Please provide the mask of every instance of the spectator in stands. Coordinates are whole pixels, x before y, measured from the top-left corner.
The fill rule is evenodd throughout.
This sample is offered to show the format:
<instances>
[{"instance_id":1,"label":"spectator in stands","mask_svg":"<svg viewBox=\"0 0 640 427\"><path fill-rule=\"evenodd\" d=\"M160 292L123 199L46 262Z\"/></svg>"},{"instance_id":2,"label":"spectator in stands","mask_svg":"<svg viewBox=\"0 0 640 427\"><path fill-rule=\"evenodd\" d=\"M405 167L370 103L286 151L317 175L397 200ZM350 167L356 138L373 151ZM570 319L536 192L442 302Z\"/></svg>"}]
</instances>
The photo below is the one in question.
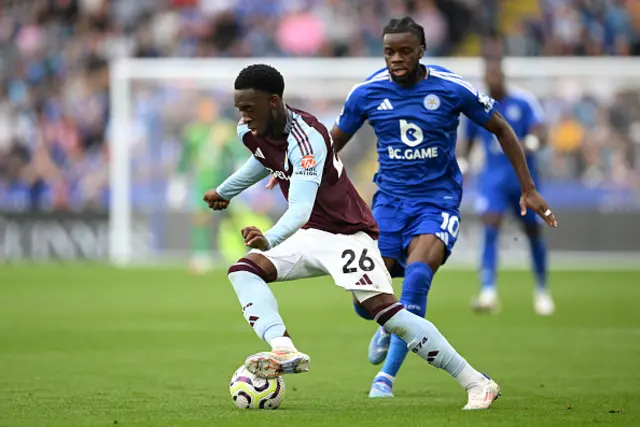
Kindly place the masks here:
<instances>
[{"instance_id":1,"label":"spectator in stands","mask_svg":"<svg viewBox=\"0 0 640 427\"><path fill-rule=\"evenodd\" d=\"M552 130L550 136L550 141L555 153L554 170L551 171L558 177L563 178L567 178L571 176L579 176L582 170L580 149L585 135L584 129L580 123L576 120L572 114L566 113L559 122Z\"/></svg>"}]
</instances>

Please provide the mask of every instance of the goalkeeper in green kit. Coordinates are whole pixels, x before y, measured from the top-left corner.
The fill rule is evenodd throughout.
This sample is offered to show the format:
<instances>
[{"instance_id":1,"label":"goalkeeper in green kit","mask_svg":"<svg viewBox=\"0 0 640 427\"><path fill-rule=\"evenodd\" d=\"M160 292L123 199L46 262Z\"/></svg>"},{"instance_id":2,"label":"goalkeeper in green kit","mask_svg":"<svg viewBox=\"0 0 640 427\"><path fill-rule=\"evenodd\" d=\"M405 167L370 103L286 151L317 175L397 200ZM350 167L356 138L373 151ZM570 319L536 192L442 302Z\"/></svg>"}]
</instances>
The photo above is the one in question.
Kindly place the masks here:
<instances>
[{"instance_id":1,"label":"goalkeeper in green kit","mask_svg":"<svg viewBox=\"0 0 640 427\"><path fill-rule=\"evenodd\" d=\"M188 196L189 209L193 214L190 239L191 251L190 270L198 275L207 271L212 267L212 252L214 241L214 231L217 227L220 218L212 217L206 204L201 202L202 194L222 181L233 171L238 161L247 156L237 148L244 148L241 144L237 144L236 122L223 117L219 113L219 106L209 98L199 99L196 108L196 118L183 129L181 153L176 176L171 180L167 196L169 204L173 207L183 206ZM191 185L187 185L187 175L191 175Z\"/></svg>"}]
</instances>

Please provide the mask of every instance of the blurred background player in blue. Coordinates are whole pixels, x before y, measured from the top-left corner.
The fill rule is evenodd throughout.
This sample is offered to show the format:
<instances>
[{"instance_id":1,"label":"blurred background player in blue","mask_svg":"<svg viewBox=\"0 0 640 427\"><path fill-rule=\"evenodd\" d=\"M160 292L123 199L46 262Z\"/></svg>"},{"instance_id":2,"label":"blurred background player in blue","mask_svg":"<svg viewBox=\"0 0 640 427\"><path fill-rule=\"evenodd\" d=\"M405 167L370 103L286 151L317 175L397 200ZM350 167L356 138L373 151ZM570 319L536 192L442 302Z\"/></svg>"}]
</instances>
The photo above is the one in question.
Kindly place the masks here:
<instances>
[{"instance_id":1,"label":"blurred background player in blue","mask_svg":"<svg viewBox=\"0 0 640 427\"><path fill-rule=\"evenodd\" d=\"M498 261L499 232L503 217L507 211L511 211L521 222L528 239L531 253L533 271L537 285L534 294L534 308L537 314L544 316L552 315L556 307L547 287L547 252L542 233L542 227L536 214L529 210L524 216L520 216L520 185L516 174L495 135L469 120L466 121L463 145L465 154L459 163L464 170L475 141L481 140L484 148L484 168L479 177L479 195L476 201L476 208L484 223L484 238L480 271L481 292L472 307L476 310L483 312L499 310L499 301L496 286L496 273ZM529 169L536 184L539 189L539 178L536 164L535 153L546 140L543 109L534 96L525 90L505 85L505 79L500 58L488 58L486 62L485 79L489 95L498 102L497 109L511 126L524 148Z\"/></svg>"}]
</instances>

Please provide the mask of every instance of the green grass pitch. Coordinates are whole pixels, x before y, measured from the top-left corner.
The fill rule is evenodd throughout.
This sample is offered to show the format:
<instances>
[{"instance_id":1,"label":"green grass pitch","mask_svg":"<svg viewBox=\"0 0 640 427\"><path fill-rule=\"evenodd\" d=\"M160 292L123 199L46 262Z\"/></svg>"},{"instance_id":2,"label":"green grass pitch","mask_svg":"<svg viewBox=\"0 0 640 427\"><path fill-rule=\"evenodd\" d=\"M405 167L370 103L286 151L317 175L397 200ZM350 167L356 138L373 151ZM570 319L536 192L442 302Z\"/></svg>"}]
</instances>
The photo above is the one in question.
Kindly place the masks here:
<instances>
[{"instance_id":1,"label":"green grass pitch","mask_svg":"<svg viewBox=\"0 0 640 427\"><path fill-rule=\"evenodd\" d=\"M223 272L195 278L178 269L115 270L103 266L0 266L0 426L15 427L63 426L185 427L270 426L493 426L640 426L640 272L553 272L551 277L559 311L550 319L533 315L529 272L505 272L500 275L503 309L499 315L477 316L469 311L469 302L476 289L475 273L445 268L437 276L430 296L429 317L472 364L496 378L504 394L490 411L462 412L466 394L446 375L411 354L396 383L396 399L375 402L367 398L368 386L378 368L368 364L365 351L376 326L353 315L349 296L325 278L274 285L283 316L298 347L313 358L310 373L285 378L287 390L283 407L275 411L242 411L235 408L227 392L230 376L247 355L266 348L241 317L239 304Z\"/></svg>"}]
</instances>

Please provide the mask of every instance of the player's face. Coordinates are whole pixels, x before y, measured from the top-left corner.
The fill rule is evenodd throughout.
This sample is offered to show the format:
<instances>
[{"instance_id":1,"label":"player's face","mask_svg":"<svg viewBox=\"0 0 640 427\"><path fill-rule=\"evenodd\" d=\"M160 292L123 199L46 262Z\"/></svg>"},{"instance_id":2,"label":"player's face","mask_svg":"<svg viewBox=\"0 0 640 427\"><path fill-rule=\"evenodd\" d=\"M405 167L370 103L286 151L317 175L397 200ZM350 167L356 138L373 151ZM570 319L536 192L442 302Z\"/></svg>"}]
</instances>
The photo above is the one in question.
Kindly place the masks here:
<instances>
[{"instance_id":1,"label":"player's face","mask_svg":"<svg viewBox=\"0 0 640 427\"><path fill-rule=\"evenodd\" d=\"M387 67L393 79L397 81L403 81L411 77L415 72L424 53L424 48L416 36L409 32L404 33L396 33L384 34L383 41L384 54Z\"/></svg>"},{"instance_id":2,"label":"player's face","mask_svg":"<svg viewBox=\"0 0 640 427\"><path fill-rule=\"evenodd\" d=\"M234 103L236 108L240 111L244 123L247 124L251 132L255 136L265 136L273 133L275 125L277 121L277 113L280 100L277 95L272 95L252 89L246 89L244 90L236 90L234 96Z\"/></svg>"},{"instance_id":3,"label":"player's face","mask_svg":"<svg viewBox=\"0 0 640 427\"><path fill-rule=\"evenodd\" d=\"M495 94L502 92L504 78L500 64L497 62L488 61L485 66L485 80L488 88L493 97L495 97Z\"/></svg>"}]
</instances>

